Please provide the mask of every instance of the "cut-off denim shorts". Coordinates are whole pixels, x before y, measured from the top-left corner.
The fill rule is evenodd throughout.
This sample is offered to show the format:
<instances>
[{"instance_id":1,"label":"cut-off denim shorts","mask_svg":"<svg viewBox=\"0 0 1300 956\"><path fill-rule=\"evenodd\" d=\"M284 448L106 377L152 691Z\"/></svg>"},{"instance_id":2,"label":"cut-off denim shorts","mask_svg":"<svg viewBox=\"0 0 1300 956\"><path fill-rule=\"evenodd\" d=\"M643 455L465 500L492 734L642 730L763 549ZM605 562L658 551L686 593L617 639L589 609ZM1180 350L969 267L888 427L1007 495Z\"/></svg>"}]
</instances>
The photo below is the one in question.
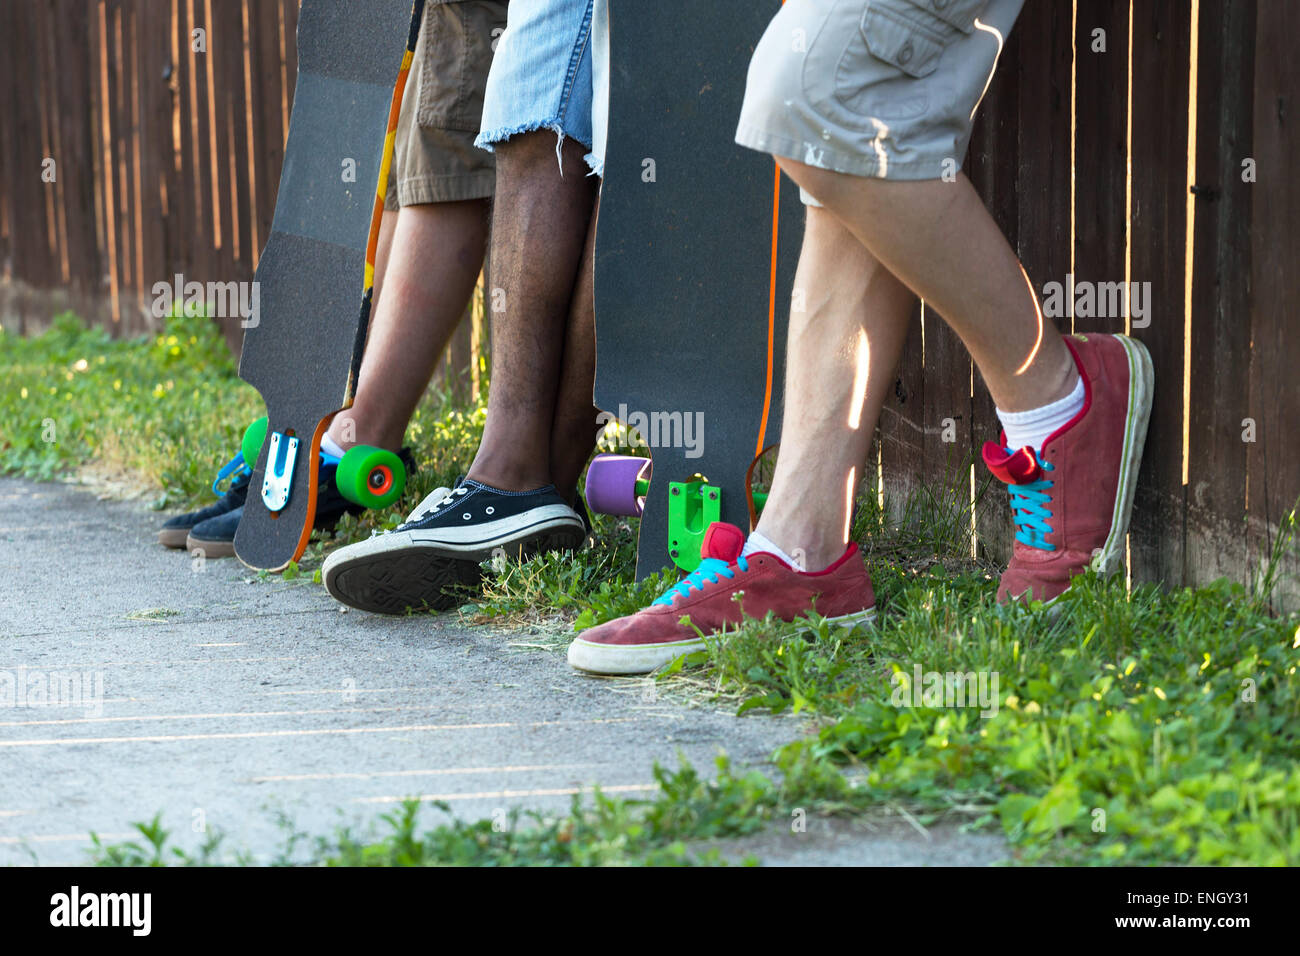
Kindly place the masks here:
<instances>
[{"instance_id":1,"label":"cut-off denim shorts","mask_svg":"<svg viewBox=\"0 0 1300 956\"><path fill-rule=\"evenodd\" d=\"M474 145L492 151L495 145L523 133L546 129L557 134L557 153L566 136L588 148L585 160L594 174L602 174L604 153L608 33L604 0L513 0L509 7L506 30L500 36L488 80L480 130ZM593 71L597 72L601 88L600 103L594 94ZM594 111L599 112L599 123L593 122Z\"/></svg>"}]
</instances>

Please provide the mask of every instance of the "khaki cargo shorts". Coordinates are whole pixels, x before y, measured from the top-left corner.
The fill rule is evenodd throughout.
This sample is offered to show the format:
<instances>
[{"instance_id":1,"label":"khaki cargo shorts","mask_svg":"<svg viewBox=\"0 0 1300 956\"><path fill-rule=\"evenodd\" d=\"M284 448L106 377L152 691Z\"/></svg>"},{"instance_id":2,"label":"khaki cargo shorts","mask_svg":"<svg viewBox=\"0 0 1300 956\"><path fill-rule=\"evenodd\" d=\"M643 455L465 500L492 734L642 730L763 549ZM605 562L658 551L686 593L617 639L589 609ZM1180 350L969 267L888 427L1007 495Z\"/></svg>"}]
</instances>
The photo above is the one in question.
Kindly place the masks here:
<instances>
[{"instance_id":1,"label":"khaki cargo shorts","mask_svg":"<svg viewBox=\"0 0 1300 956\"><path fill-rule=\"evenodd\" d=\"M426 7L399 116L385 207L392 210L403 206L484 198L493 196L495 177L494 156L472 145L480 127L485 89L497 39L506 26L508 0L428 0Z\"/></svg>"},{"instance_id":2,"label":"khaki cargo shorts","mask_svg":"<svg viewBox=\"0 0 1300 956\"><path fill-rule=\"evenodd\" d=\"M954 176L966 152L975 112L991 80L1005 40L1020 11L1023 0L788 0L764 33L752 58L736 140L741 145L810 165L852 175L901 180L937 179Z\"/></svg>"}]
</instances>

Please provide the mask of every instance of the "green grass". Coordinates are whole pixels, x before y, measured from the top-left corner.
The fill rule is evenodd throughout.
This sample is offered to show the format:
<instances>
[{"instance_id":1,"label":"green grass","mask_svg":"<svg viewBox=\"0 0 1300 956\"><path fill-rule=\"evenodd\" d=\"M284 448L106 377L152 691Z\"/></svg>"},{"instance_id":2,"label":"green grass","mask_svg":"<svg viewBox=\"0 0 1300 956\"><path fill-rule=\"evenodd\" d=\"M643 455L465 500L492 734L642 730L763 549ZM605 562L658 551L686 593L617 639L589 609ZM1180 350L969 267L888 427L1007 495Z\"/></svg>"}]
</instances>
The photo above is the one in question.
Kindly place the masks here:
<instances>
[{"instance_id":1,"label":"green grass","mask_svg":"<svg viewBox=\"0 0 1300 956\"><path fill-rule=\"evenodd\" d=\"M826 776L825 800L852 808L900 800L929 813L953 813L1000 825L1024 857L1083 862L1294 863L1300 859L1300 780L1295 775L1300 697L1296 622L1274 619L1244 589L1226 584L1165 594L1147 586L1126 597L1120 581L1087 580L1072 590L1059 614L994 606L987 583L964 575L888 582L887 616L873 633L754 623L727 642L712 641L700 664L720 688L742 696L742 705L798 709L826 719L816 736L788 744L776 758L781 768L824 769L827 762L849 773ZM925 671L999 675L996 713L985 719L975 707L896 707L895 692L919 662Z\"/></svg>"},{"instance_id":2,"label":"green grass","mask_svg":"<svg viewBox=\"0 0 1300 956\"><path fill-rule=\"evenodd\" d=\"M593 544L580 554L547 553L523 562L498 559L485 565L486 572L482 594L462 609L472 623L493 624L499 627L551 625L551 630L559 630L565 643L571 633L631 613L647 605L678 578L669 568L635 582L637 534L634 523L603 516L594 517Z\"/></svg>"},{"instance_id":3,"label":"green grass","mask_svg":"<svg viewBox=\"0 0 1300 956\"><path fill-rule=\"evenodd\" d=\"M210 486L217 470L234 452L245 425L260 413L256 392L237 378L234 362L211 321L197 316L173 316L162 334L147 339L112 340L100 329L86 329L74 315L65 312L41 337L23 338L0 332L6 365L6 386L0 393L0 472L47 479L92 466L98 476L159 497L159 504L188 504L211 498Z\"/></svg>"},{"instance_id":4,"label":"green grass","mask_svg":"<svg viewBox=\"0 0 1300 956\"><path fill-rule=\"evenodd\" d=\"M224 834L211 830L194 852L174 844L160 816L134 826L140 837L110 844L91 834L90 862L100 866L192 866L261 864L307 866L466 866L719 865L727 862L716 847L696 846L702 842L752 834L764 827L778 801L778 791L763 773L734 774L725 756L718 759L717 780L707 780L685 762L675 771L653 768L658 790L652 800L610 798L598 791L574 797L568 813L550 816L515 809L469 823L455 818L447 804L408 799L359 833L354 827L340 827L326 836L297 831L290 819L281 816L282 844L269 860L255 860L241 851L226 852ZM424 819L430 809L446 820L425 825Z\"/></svg>"},{"instance_id":5,"label":"green grass","mask_svg":"<svg viewBox=\"0 0 1300 956\"><path fill-rule=\"evenodd\" d=\"M1300 862L1300 682L1300 615L1276 616L1267 605L1286 553L1296 547L1294 513L1250 588L1222 581L1203 588L1171 590L1086 578L1055 609L999 607L994 601L995 572L969 557L970 502L955 482L879 508L873 493L863 496L852 528L869 558L881 613L876 627L847 630L813 617L794 624L755 620L651 678L661 699L800 717L767 774L734 775L724 760L714 782L687 766L657 773L660 790L647 800L581 797L566 814L471 822L424 819L425 810L409 803L364 831L294 837L278 861L323 865L465 863L493 864L714 863L721 858L694 848L697 841L754 832L800 808L816 813L861 813L884 807L904 810L923 824L943 820L1003 831L1022 862L1267 864ZM11 371L0 401L0 471L47 478L89 467L117 472L171 504L204 500L213 471L234 451L243 425L260 411L208 322L180 317L156 338L117 343L65 316L42 338L2 340ZM573 632L643 607L671 581L669 573L634 583L635 523L601 518L594 547L574 556L546 556L489 566L484 593L463 609L465 620L499 629L545 624L541 646L561 652ZM422 495L467 469L481 433L484 407L459 408L445 396L431 394L419 407L409 435L421 467L402 503L346 521L332 537L318 539L294 573L307 585L324 550L397 523ZM215 836L193 853L172 847L160 820L140 825L140 840L94 847L93 858L104 864L250 862L223 849ZM918 664L924 673L966 673L997 680L996 708L957 707L920 697L919 706L898 706ZM630 437L611 431L608 444L626 446Z\"/></svg>"},{"instance_id":6,"label":"green grass","mask_svg":"<svg viewBox=\"0 0 1300 956\"><path fill-rule=\"evenodd\" d=\"M114 482L123 493L138 490L151 496L159 509L200 506L213 500L212 484L217 472L237 451L245 426L265 412L256 391L238 378L236 366L214 323L200 315L172 315L160 335L115 341L98 328L86 328L72 313L64 313L42 335L28 339L0 331L6 363L6 385L0 393L0 473L45 480L86 471L92 478ZM431 391L415 412L408 433L419 466L403 499L390 508L345 519L334 536L319 539L303 566L329 546L368 536L372 530L394 527L417 500L439 485L448 485L467 470L481 435L486 409L482 402L470 408L458 407L447 394Z\"/></svg>"}]
</instances>

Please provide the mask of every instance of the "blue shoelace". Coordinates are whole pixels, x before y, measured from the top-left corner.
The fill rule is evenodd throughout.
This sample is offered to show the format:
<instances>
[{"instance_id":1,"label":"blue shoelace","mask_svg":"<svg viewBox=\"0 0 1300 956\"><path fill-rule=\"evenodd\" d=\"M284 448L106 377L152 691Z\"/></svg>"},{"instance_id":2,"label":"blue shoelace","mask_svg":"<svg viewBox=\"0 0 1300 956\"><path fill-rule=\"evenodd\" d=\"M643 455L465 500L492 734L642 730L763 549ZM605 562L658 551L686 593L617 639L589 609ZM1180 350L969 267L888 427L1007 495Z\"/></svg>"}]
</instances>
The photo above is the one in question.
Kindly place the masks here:
<instances>
[{"instance_id":1,"label":"blue shoelace","mask_svg":"<svg viewBox=\"0 0 1300 956\"><path fill-rule=\"evenodd\" d=\"M1013 521L1018 530L1014 538L1025 545L1047 551L1055 551L1055 545L1048 542L1045 537L1054 530L1048 520L1054 516L1047 506L1051 504L1052 496L1047 492L1055 484L1049 479L1041 477L1038 481L1008 486L1013 514ZM1044 472L1054 471L1054 466L1035 453L1038 463Z\"/></svg>"},{"instance_id":2,"label":"blue shoelace","mask_svg":"<svg viewBox=\"0 0 1300 956\"><path fill-rule=\"evenodd\" d=\"M251 475L251 469L246 463L240 451L226 465L221 468L212 486L213 493L219 498L224 496L225 492L220 489L220 484L228 478L232 478L231 484L227 490L235 484L239 478L245 475Z\"/></svg>"},{"instance_id":3,"label":"blue shoelace","mask_svg":"<svg viewBox=\"0 0 1300 956\"><path fill-rule=\"evenodd\" d=\"M671 587L660 597L651 603L658 605L671 605L677 596L687 596L692 588L702 590L705 582L716 583L722 578L733 579L736 573L726 561L714 558L705 558L697 568L676 584ZM738 557L736 567L743 571L749 570L747 560L743 557Z\"/></svg>"}]
</instances>

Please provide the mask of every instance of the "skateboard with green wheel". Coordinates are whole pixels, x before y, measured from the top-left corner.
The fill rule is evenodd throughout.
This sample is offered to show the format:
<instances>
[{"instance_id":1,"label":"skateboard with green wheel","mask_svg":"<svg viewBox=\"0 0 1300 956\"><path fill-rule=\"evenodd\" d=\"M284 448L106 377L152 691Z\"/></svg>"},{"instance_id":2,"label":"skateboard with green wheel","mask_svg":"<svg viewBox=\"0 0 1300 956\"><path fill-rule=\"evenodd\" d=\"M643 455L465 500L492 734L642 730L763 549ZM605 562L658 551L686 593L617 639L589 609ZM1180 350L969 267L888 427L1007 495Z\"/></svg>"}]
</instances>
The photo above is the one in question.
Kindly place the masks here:
<instances>
[{"instance_id":1,"label":"skateboard with green wheel","mask_svg":"<svg viewBox=\"0 0 1300 956\"><path fill-rule=\"evenodd\" d=\"M709 521L720 520L745 527L751 519L746 477L763 450L779 441L785 327L802 233L803 213L796 188L782 179L771 158L735 144L734 137L753 48L781 7L780 0L659 0L609 0L610 76L609 126L595 247L596 406L640 432L654 460L653 479L648 465L594 459L585 489L591 510L640 515L637 578L671 565L690 571L698 564L700 541Z\"/></svg>"},{"instance_id":2,"label":"skateboard with green wheel","mask_svg":"<svg viewBox=\"0 0 1300 956\"><path fill-rule=\"evenodd\" d=\"M399 455L387 449L360 445L347 449L342 457L319 451L320 466L335 465L334 480L339 493L349 501L367 508L384 508L396 501L404 490L407 477L405 464ZM268 430L268 419L264 415L249 425L242 438L240 451L218 479L225 477L231 470L258 458ZM272 490L277 479L283 476L284 457L273 452L269 457L263 476L262 491Z\"/></svg>"},{"instance_id":3,"label":"skateboard with green wheel","mask_svg":"<svg viewBox=\"0 0 1300 956\"><path fill-rule=\"evenodd\" d=\"M298 23L298 68L288 137L271 232L255 271L260 310L245 332L239 375L261 394L268 413L246 431L240 454L251 470L250 490L234 540L236 555L249 567L277 571L302 557L314 527L320 467L335 460L322 454L319 444L334 415L352 404L372 305L375 250L400 106L426 0L302 0ZM382 449L355 448L339 459L335 480L346 499L372 507L392 502L401 492L406 476L399 457Z\"/></svg>"}]
</instances>

